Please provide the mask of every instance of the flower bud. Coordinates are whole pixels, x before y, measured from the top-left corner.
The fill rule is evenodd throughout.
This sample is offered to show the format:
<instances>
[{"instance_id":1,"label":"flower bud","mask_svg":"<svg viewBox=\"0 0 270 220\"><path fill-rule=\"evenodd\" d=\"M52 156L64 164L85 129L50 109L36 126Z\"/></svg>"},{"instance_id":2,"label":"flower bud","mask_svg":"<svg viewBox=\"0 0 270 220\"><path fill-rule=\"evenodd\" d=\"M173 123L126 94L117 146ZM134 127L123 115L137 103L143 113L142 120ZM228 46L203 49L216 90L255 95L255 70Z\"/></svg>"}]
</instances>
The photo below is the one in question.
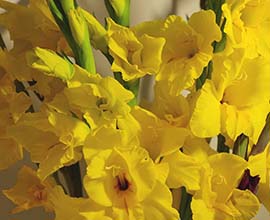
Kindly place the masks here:
<instances>
[{"instance_id":1,"label":"flower bud","mask_svg":"<svg viewBox=\"0 0 270 220\"><path fill-rule=\"evenodd\" d=\"M73 77L74 73L74 68L72 64L63 58L58 55L53 51L37 47L32 51L28 52L26 55L27 62L29 66L40 71L44 72L48 75L50 76L54 76L60 78L64 80L69 80Z\"/></svg>"},{"instance_id":2,"label":"flower bud","mask_svg":"<svg viewBox=\"0 0 270 220\"><path fill-rule=\"evenodd\" d=\"M82 15L83 15L88 26L91 43L91 45L95 48L100 50L104 53L107 53L107 32L106 30L94 16L88 12L80 8L81 9L79 9Z\"/></svg>"},{"instance_id":3,"label":"flower bud","mask_svg":"<svg viewBox=\"0 0 270 220\"><path fill-rule=\"evenodd\" d=\"M115 22L124 26L128 26L129 24L129 18L130 4L130 0L105 0L105 4L110 16Z\"/></svg>"},{"instance_id":4,"label":"flower bud","mask_svg":"<svg viewBox=\"0 0 270 220\"><path fill-rule=\"evenodd\" d=\"M80 12L79 8L77 9L70 9L67 14L70 28L71 30L72 35L76 43L80 46L81 46L84 41L84 40L88 40L87 27L86 23L84 18Z\"/></svg>"}]
</instances>

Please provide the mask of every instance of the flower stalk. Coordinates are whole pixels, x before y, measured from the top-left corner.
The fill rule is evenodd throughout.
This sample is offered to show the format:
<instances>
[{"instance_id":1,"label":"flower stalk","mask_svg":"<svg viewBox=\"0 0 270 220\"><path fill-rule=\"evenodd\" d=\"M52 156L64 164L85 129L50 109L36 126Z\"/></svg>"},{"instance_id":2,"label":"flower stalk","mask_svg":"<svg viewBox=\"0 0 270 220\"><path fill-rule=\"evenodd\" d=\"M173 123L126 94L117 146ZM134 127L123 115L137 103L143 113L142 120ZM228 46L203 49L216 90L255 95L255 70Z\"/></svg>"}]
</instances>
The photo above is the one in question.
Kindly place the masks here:
<instances>
[{"instance_id":1,"label":"flower stalk","mask_svg":"<svg viewBox=\"0 0 270 220\"><path fill-rule=\"evenodd\" d=\"M91 45L89 38L89 34L88 27L80 9L77 5L75 1L71 0L63 0L59 1L53 0L49 0L49 6L52 13L59 27L63 33L66 39L74 54L75 58L77 64L84 68L91 73L96 73L95 63L92 50Z\"/></svg>"}]
</instances>

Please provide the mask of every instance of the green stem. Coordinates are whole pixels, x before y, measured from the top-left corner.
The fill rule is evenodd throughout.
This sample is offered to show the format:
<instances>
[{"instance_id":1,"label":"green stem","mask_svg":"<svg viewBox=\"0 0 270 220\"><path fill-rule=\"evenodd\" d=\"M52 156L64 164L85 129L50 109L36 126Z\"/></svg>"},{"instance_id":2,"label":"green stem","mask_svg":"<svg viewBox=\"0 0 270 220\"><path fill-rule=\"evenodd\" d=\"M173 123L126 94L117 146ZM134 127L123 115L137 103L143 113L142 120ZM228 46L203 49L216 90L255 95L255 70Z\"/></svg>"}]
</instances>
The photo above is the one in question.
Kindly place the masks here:
<instances>
[{"instance_id":1,"label":"green stem","mask_svg":"<svg viewBox=\"0 0 270 220\"><path fill-rule=\"evenodd\" d=\"M112 6L110 2L110 0L104 0L105 5L108 12L110 16L116 23L121 25L124 26L128 27L130 23L130 0L120 0L125 2L125 7L121 15L116 13L115 9Z\"/></svg>"},{"instance_id":2,"label":"green stem","mask_svg":"<svg viewBox=\"0 0 270 220\"><path fill-rule=\"evenodd\" d=\"M225 143L225 137L223 135L219 134L218 136L217 151L218 152L224 152L229 153L229 148Z\"/></svg>"},{"instance_id":3,"label":"green stem","mask_svg":"<svg viewBox=\"0 0 270 220\"><path fill-rule=\"evenodd\" d=\"M213 66L212 68L213 64L211 60L205 68L204 68L202 73L198 79L196 79L196 90L197 90L201 89L206 80L207 79L211 79L212 72Z\"/></svg>"},{"instance_id":4,"label":"green stem","mask_svg":"<svg viewBox=\"0 0 270 220\"><path fill-rule=\"evenodd\" d=\"M247 152L248 148L249 140L248 136L247 136L243 134L242 134L238 136L234 144L233 150L233 154L235 154L247 160Z\"/></svg>"},{"instance_id":5,"label":"green stem","mask_svg":"<svg viewBox=\"0 0 270 220\"><path fill-rule=\"evenodd\" d=\"M61 168L60 171L63 175L65 179L68 189L70 196L75 197L82 197L83 195L82 188L82 184L80 168L79 162L76 163L72 165Z\"/></svg>"},{"instance_id":6,"label":"green stem","mask_svg":"<svg viewBox=\"0 0 270 220\"><path fill-rule=\"evenodd\" d=\"M185 188L186 187L182 187L180 208L180 216L181 220L191 220L192 218L192 212L191 207L192 195L188 193L187 192Z\"/></svg>"},{"instance_id":7,"label":"green stem","mask_svg":"<svg viewBox=\"0 0 270 220\"><path fill-rule=\"evenodd\" d=\"M60 0L62 7L65 13L66 13L70 10L75 8L75 1L73 0Z\"/></svg>"}]
</instances>

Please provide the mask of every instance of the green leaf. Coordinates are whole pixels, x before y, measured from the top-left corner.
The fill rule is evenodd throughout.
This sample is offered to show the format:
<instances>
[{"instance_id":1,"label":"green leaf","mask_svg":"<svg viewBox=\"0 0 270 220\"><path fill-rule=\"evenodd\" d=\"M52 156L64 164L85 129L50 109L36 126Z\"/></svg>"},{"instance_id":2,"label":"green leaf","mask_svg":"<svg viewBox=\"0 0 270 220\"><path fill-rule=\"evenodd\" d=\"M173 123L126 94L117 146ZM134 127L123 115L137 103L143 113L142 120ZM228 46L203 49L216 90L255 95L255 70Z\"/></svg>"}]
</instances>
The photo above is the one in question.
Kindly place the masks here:
<instances>
[{"instance_id":1,"label":"green leaf","mask_svg":"<svg viewBox=\"0 0 270 220\"><path fill-rule=\"evenodd\" d=\"M234 144L233 150L233 154L239 155L241 157L245 159L247 159L247 152L248 148L249 140L248 136L247 136L243 134L242 134L238 136Z\"/></svg>"}]
</instances>

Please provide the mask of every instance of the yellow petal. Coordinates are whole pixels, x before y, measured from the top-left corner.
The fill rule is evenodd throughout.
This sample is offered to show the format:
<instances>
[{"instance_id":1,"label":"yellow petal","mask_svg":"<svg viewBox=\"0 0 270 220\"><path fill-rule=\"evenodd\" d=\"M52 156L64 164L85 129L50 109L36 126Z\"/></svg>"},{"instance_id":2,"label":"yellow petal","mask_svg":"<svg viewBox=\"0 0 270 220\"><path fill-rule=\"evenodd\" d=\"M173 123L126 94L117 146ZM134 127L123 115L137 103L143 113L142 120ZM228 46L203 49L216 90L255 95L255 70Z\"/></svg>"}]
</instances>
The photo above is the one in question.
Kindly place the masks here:
<instances>
[{"instance_id":1,"label":"yellow petal","mask_svg":"<svg viewBox=\"0 0 270 220\"><path fill-rule=\"evenodd\" d=\"M196 101L195 105L190 121L190 126L191 130L196 136L201 137L212 137L220 133L220 104L216 97L216 92L214 86L210 81L206 81L203 87L198 93L198 97Z\"/></svg>"},{"instance_id":2,"label":"yellow petal","mask_svg":"<svg viewBox=\"0 0 270 220\"><path fill-rule=\"evenodd\" d=\"M50 187L52 187L52 183L47 180L43 182L38 178L36 173L32 168L25 166L23 166L19 171L18 173L17 182L15 186L7 190L2 191L10 200L14 202L17 206L16 208L12 210L12 213L15 213L30 209L34 207L43 206L49 207L48 206L48 195Z\"/></svg>"},{"instance_id":3,"label":"yellow petal","mask_svg":"<svg viewBox=\"0 0 270 220\"><path fill-rule=\"evenodd\" d=\"M256 196L250 191L248 190L243 191L243 190L234 189L232 195L231 200L236 209L238 209L241 214L241 217L238 219L252 219L258 212L260 207L260 203Z\"/></svg>"},{"instance_id":4,"label":"yellow petal","mask_svg":"<svg viewBox=\"0 0 270 220\"><path fill-rule=\"evenodd\" d=\"M169 175L167 181L168 186L171 188L178 188L184 186L189 192L192 191L199 190L200 188L200 172L201 165L197 162L190 156L188 156L184 154L180 151L176 151L176 152L166 156L162 159L162 163L164 162L169 164Z\"/></svg>"},{"instance_id":5,"label":"yellow petal","mask_svg":"<svg viewBox=\"0 0 270 220\"><path fill-rule=\"evenodd\" d=\"M217 202L225 202L228 198L233 190L233 189L237 187L240 181L245 169L246 169L248 165L246 161L242 158L236 155L224 153L218 153L220 154L211 155L209 158L209 162L212 168L213 168L212 187L213 191L217 193ZM233 164L234 169L229 169L229 164Z\"/></svg>"},{"instance_id":6,"label":"yellow petal","mask_svg":"<svg viewBox=\"0 0 270 220\"><path fill-rule=\"evenodd\" d=\"M172 207L172 196L170 190L164 185L158 182L152 192L143 203L143 207L145 219L150 219L169 220L167 219L173 220L177 220L179 219L179 215L177 210L173 208Z\"/></svg>"}]
</instances>

